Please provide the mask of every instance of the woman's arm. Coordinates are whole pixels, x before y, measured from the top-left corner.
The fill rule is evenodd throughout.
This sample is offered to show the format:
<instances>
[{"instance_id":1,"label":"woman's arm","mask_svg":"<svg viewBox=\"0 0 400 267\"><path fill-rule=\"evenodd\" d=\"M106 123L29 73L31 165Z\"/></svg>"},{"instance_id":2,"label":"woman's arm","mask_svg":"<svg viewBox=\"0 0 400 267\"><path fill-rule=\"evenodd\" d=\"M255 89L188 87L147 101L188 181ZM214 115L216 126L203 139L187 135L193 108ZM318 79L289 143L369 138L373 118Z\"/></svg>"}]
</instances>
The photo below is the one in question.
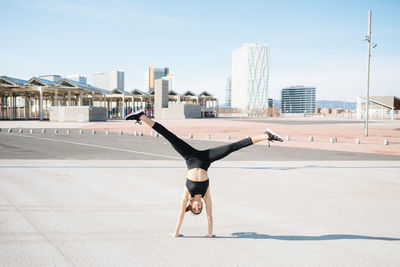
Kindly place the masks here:
<instances>
[{"instance_id":1,"label":"woman's arm","mask_svg":"<svg viewBox=\"0 0 400 267\"><path fill-rule=\"evenodd\" d=\"M180 206L180 210L178 218L174 235L176 237L182 236L179 232L183 219L185 214L187 203L189 200L189 193L186 187L183 193Z\"/></svg>"},{"instance_id":2,"label":"woman's arm","mask_svg":"<svg viewBox=\"0 0 400 267\"><path fill-rule=\"evenodd\" d=\"M208 232L205 236L210 238L214 237L213 232L213 226L212 207L212 203L210 191L210 188L208 188L206 193L204 197L205 205L206 203L206 208L208 224Z\"/></svg>"}]
</instances>

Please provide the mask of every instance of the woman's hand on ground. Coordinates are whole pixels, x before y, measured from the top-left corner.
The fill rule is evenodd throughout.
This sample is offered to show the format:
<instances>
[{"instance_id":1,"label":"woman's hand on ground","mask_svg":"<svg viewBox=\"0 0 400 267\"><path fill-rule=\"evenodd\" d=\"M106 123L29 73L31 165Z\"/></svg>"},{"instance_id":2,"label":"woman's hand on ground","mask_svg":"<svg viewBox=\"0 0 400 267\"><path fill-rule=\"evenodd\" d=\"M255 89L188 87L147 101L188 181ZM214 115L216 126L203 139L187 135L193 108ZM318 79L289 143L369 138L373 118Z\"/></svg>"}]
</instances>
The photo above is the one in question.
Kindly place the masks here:
<instances>
[{"instance_id":1,"label":"woman's hand on ground","mask_svg":"<svg viewBox=\"0 0 400 267\"><path fill-rule=\"evenodd\" d=\"M211 238L215 237L215 235L208 233L204 235L204 237Z\"/></svg>"},{"instance_id":2,"label":"woman's hand on ground","mask_svg":"<svg viewBox=\"0 0 400 267\"><path fill-rule=\"evenodd\" d=\"M183 237L184 235L179 233L175 233L171 236L176 237Z\"/></svg>"}]
</instances>

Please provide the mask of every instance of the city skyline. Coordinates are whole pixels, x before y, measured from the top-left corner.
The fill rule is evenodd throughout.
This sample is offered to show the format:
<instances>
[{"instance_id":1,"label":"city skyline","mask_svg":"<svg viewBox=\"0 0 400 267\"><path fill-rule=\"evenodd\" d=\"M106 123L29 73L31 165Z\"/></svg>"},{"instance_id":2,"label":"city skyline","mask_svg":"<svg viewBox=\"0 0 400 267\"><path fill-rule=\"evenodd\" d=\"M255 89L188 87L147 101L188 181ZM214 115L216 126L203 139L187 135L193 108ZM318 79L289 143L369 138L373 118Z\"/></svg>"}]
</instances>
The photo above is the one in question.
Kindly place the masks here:
<instances>
[{"instance_id":1,"label":"city skyline","mask_svg":"<svg viewBox=\"0 0 400 267\"><path fill-rule=\"evenodd\" d=\"M394 1L354 1L350 3L343 1L322 4L317 1L298 2L288 1L281 3L252 1L247 4L220 2L211 4L203 3L180 3L176 2L158 3L159 9L153 8L156 3L131 3L127 1L118 1L111 5L106 2L82 1L3 1L3 14L0 19L0 28L6 37L2 42L0 56L0 75L24 78L48 74L59 74L63 76L72 73L83 73L88 75L88 83L93 84L92 73L122 68L126 74L125 87L143 89L143 68L152 62L159 66L169 66L176 77L175 86L177 91L191 90L199 92L205 90L211 92L224 103L226 77L231 76L231 52L245 43L265 43L269 45L271 58L270 63L269 92L272 98L279 99L281 89L293 85L314 86L318 88L317 99L341 100L354 102L357 96L365 94L366 82L366 43L362 40L367 31L367 11L372 8L372 38L379 46L372 51L371 84L371 95L398 95L400 80L397 74L400 68L400 52L396 46L400 39L399 31L400 20L397 16L400 5ZM52 42L50 38L56 38L58 42Z\"/></svg>"}]
</instances>

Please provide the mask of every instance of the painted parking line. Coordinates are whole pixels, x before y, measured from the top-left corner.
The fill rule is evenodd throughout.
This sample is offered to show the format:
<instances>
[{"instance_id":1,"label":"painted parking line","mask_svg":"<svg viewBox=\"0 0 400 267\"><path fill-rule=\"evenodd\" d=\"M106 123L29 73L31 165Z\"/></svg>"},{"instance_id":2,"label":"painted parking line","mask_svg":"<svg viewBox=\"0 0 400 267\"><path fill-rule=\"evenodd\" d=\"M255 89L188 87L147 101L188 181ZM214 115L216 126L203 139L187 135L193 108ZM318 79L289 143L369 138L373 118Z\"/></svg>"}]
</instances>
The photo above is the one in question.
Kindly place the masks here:
<instances>
[{"instance_id":1,"label":"painted parking line","mask_svg":"<svg viewBox=\"0 0 400 267\"><path fill-rule=\"evenodd\" d=\"M62 140L45 137L41 137L24 135L19 135L10 133L6 133L0 132L0 134L5 134L13 136L23 137L37 139L45 140L64 143L72 144L77 145L86 146L104 149L132 153L146 155L151 156L155 156L164 158L175 159L181 159L180 157L170 156L158 154L139 151L133 150L124 149L111 147L99 145L77 142Z\"/></svg>"}]
</instances>

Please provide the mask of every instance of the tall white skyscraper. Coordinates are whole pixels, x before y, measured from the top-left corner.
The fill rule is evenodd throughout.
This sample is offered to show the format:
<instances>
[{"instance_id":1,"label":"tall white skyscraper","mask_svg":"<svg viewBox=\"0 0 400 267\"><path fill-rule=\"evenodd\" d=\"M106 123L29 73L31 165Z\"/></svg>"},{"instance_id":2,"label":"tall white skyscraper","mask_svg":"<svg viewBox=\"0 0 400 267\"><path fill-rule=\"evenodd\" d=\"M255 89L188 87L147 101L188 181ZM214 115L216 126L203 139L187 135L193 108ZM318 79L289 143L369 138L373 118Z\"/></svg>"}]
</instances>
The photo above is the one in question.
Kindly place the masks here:
<instances>
[{"instance_id":1,"label":"tall white skyscraper","mask_svg":"<svg viewBox=\"0 0 400 267\"><path fill-rule=\"evenodd\" d=\"M124 90L124 72L122 71L110 71L108 72L101 72L93 73L93 84L94 86L102 89L111 90L117 89Z\"/></svg>"},{"instance_id":2,"label":"tall white skyscraper","mask_svg":"<svg viewBox=\"0 0 400 267\"><path fill-rule=\"evenodd\" d=\"M236 108L240 108L243 112L247 112L252 115L261 114L268 108L268 88L269 66L269 47L265 44L244 44L243 46L237 49L232 52L232 107Z\"/></svg>"},{"instance_id":3,"label":"tall white skyscraper","mask_svg":"<svg viewBox=\"0 0 400 267\"><path fill-rule=\"evenodd\" d=\"M87 84L87 79L86 75L78 74L69 74L71 75L66 75L66 78L71 80L76 81L83 84Z\"/></svg>"}]
</instances>

